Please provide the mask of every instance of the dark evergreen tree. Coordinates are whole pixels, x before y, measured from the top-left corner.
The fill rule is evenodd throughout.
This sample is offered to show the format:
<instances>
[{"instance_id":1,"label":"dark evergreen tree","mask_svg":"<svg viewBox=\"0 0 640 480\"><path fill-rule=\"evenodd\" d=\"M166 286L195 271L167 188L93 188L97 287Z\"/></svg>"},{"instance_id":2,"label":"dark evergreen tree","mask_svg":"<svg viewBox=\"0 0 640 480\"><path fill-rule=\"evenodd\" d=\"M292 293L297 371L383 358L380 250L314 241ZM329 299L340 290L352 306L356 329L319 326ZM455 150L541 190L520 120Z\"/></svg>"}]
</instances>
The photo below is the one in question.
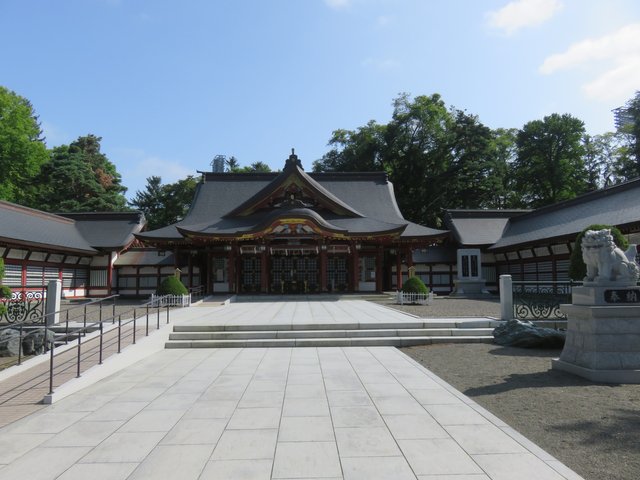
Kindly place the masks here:
<instances>
[{"instance_id":1,"label":"dark evergreen tree","mask_svg":"<svg viewBox=\"0 0 640 480\"><path fill-rule=\"evenodd\" d=\"M39 190L38 197L38 208L48 211L55 212L122 211L127 209L124 194L127 188L121 185L121 177L116 168L100 150L101 138L90 134L76 140L69 145L64 145L56 147L52 150L49 162L44 165L36 181Z\"/></svg>"},{"instance_id":2,"label":"dark evergreen tree","mask_svg":"<svg viewBox=\"0 0 640 480\"><path fill-rule=\"evenodd\" d=\"M197 181L194 177L190 176L175 183L162 185L160 176L147 177L147 184L144 191L137 191L134 199L129 202L130 206L143 212L147 221L147 228L151 230L163 227L174 223L181 219L186 215L194 197Z\"/></svg>"}]
</instances>

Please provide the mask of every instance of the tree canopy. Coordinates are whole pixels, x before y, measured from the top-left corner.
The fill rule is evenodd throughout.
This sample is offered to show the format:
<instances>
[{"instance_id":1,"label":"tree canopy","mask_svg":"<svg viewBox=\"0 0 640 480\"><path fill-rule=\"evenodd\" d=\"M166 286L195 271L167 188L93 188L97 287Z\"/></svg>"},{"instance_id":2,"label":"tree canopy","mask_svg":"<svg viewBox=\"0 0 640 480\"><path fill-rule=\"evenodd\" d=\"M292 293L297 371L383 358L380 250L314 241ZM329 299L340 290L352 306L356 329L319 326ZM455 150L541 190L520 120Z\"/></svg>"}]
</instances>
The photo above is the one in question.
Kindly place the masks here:
<instances>
[{"instance_id":1,"label":"tree canopy","mask_svg":"<svg viewBox=\"0 0 640 480\"><path fill-rule=\"evenodd\" d=\"M161 177L157 176L147 177L147 184L144 191L137 191L135 196L129 203L129 205L143 212L147 221L147 228L151 230L163 227L176 222L184 217L188 211L194 196L196 187L198 182L192 175L188 177L171 184L162 185Z\"/></svg>"},{"instance_id":2,"label":"tree canopy","mask_svg":"<svg viewBox=\"0 0 640 480\"><path fill-rule=\"evenodd\" d=\"M0 86L0 173L0 199L23 204L31 203L34 192L32 181L48 158L47 151L38 119L30 102L22 97L4 87Z\"/></svg>"},{"instance_id":3,"label":"tree canopy","mask_svg":"<svg viewBox=\"0 0 640 480\"><path fill-rule=\"evenodd\" d=\"M585 131L583 121L569 115L553 114L542 119L529 122L518 132L516 141L517 149L517 156L514 167L515 177L515 189L519 192L522 205L535 208L571 198L588 190L587 173L584 162L585 149L582 142Z\"/></svg>"},{"instance_id":4,"label":"tree canopy","mask_svg":"<svg viewBox=\"0 0 640 480\"><path fill-rule=\"evenodd\" d=\"M70 144L56 147L52 150L49 162L42 166L40 173L36 180L39 189L38 198L38 208L48 211L57 212L82 212L95 211L99 212L127 210L125 194L127 188L121 185L121 177L116 168L100 150L101 137L90 134L76 140Z\"/></svg>"}]
</instances>

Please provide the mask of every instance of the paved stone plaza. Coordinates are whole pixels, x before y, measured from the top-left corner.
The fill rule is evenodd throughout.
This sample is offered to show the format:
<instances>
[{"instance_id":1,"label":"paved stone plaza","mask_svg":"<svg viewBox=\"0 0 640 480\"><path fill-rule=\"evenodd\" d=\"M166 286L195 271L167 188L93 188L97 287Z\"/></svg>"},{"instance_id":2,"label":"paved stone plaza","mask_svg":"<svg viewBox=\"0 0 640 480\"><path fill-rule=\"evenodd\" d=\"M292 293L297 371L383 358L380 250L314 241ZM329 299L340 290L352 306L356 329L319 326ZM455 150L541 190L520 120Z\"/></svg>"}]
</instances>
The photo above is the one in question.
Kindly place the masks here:
<instances>
[{"instance_id":1,"label":"paved stone plaza","mask_svg":"<svg viewBox=\"0 0 640 480\"><path fill-rule=\"evenodd\" d=\"M550 479L576 479L581 478L459 392L393 347L254 348L204 349L159 349L159 338L168 334L165 328L130 350L145 348L144 342L156 344L145 358L0 430L0 478L68 479L268 479L272 478L481 480ZM345 302L274 303L270 314L264 304L243 303L222 307L192 307L174 314L172 323L203 321L229 322L232 318L283 322L285 316L298 319L302 312L337 311L349 312L332 316L337 323L378 311L381 323L401 314L376 305ZM81 380L90 383L90 372ZM326 324L327 315L317 314ZM110 369L108 363L96 369Z\"/></svg>"}]
</instances>

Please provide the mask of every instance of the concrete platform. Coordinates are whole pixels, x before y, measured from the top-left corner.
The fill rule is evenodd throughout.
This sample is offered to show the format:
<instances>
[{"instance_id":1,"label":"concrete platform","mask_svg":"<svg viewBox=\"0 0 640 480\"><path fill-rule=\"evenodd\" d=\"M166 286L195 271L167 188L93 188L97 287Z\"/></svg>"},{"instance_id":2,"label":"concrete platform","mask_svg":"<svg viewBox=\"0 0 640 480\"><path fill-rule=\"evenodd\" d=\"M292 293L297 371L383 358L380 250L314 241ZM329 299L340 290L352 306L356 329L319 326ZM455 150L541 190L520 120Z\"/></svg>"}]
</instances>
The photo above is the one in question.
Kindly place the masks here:
<instances>
[{"instance_id":1,"label":"concrete platform","mask_svg":"<svg viewBox=\"0 0 640 480\"><path fill-rule=\"evenodd\" d=\"M452 387L392 347L162 350L108 378L82 390L41 411L0 430L0 478L58 479L63 480L94 478L127 479L178 478L182 480L312 478L355 479L525 479L546 480L579 479L577 475Z\"/></svg>"},{"instance_id":2,"label":"concrete platform","mask_svg":"<svg viewBox=\"0 0 640 480\"><path fill-rule=\"evenodd\" d=\"M573 480L582 478L461 393L393 347L322 347L290 348L164 349L170 328L164 328L60 389L55 403L0 429L0 479L28 478L38 480L179 478L183 480L313 478L335 479L510 480ZM298 304L274 306L263 315L264 305L248 311L243 303L211 308L200 306L172 312L172 325L180 326L190 322L229 325L262 318L265 322L299 324L310 311L318 323L363 322L383 323L407 321L407 315L383 307L353 302L328 306ZM436 319L432 328L474 320L480 326L492 319Z\"/></svg>"}]
</instances>

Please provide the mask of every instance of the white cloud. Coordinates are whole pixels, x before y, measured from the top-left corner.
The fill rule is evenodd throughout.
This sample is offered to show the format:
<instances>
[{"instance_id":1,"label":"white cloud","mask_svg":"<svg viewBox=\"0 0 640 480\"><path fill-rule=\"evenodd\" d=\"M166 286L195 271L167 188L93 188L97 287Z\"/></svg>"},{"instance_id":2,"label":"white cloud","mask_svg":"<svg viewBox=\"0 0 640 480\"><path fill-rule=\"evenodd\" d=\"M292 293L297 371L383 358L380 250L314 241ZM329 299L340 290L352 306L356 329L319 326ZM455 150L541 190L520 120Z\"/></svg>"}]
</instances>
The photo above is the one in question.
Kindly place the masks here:
<instances>
[{"instance_id":1,"label":"white cloud","mask_svg":"<svg viewBox=\"0 0 640 480\"><path fill-rule=\"evenodd\" d=\"M331 8L334 9L338 10L347 8L351 6L352 2L352 0L324 0L325 4Z\"/></svg>"},{"instance_id":2,"label":"white cloud","mask_svg":"<svg viewBox=\"0 0 640 480\"><path fill-rule=\"evenodd\" d=\"M625 99L632 95L640 85L640 23L625 25L616 31L602 37L583 40L572 45L564 52L547 57L539 69L540 73L548 75L558 71L574 69L578 67L589 67L596 72L596 77L583 85L582 89L588 97L603 100Z\"/></svg>"},{"instance_id":3,"label":"white cloud","mask_svg":"<svg viewBox=\"0 0 640 480\"><path fill-rule=\"evenodd\" d=\"M523 28L540 25L550 19L563 8L563 3L559 0L514 0L498 10L489 12L486 15L487 22L490 27L501 30L508 35L510 35Z\"/></svg>"}]
</instances>

